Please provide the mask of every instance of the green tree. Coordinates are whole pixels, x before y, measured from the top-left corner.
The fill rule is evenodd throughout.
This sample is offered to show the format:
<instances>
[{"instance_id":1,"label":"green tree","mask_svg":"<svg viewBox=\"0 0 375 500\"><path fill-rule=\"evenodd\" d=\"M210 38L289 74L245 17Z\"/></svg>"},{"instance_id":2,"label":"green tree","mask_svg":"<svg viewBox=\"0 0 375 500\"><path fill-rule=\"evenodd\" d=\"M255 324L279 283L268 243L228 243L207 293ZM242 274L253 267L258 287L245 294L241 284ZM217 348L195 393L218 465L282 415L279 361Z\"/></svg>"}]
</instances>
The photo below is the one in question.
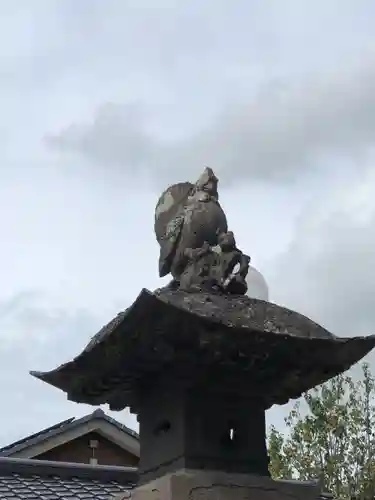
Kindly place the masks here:
<instances>
[{"instance_id":1,"label":"green tree","mask_svg":"<svg viewBox=\"0 0 375 500\"><path fill-rule=\"evenodd\" d=\"M320 478L326 491L331 493L337 498L345 500L350 499L366 500L375 499L375 380L367 364L362 364L362 377L357 381L347 375L340 375L305 394L295 405L285 420L287 429L285 435L271 426L268 438L268 447L270 458L270 472L274 478L308 480Z\"/></svg>"}]
</instances>

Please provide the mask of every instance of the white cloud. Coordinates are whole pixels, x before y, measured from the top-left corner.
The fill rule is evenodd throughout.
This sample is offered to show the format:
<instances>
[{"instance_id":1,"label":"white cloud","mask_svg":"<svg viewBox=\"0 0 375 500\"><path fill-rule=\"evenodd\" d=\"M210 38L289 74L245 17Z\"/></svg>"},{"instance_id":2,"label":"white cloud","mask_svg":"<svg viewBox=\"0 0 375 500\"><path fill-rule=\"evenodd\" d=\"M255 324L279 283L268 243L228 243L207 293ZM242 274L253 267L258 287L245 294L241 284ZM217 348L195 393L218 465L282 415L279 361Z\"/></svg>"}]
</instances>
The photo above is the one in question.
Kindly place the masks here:
<instances>
[{"instance_id":1,"label":"white cloud","mask_svg":"<svg viewBox=\"0 0 375 500\"><path fill-rule=\"evenodd\" d=\"M80 405L67 401L67 395L29 376L29 370L49 370L70 359L83 349L92 335L108 320L101 315L95 315L78 307L65 309L51 297L37 292L26 292L0 303L0 391L2 395L2 406L0 440L0 446L5 445L30 433L38 431L59 421L72 416L81 416L94 411L93 407L86 405ZM112 416L134 427L136 423L135 417L126 412L118 413L111 412Z\"/></svg>"},{"instance_id":2,"label":"white cloud","mask_svg":"<svg viewBox=\"0 0 375 500\"><path fill-rule=\"evenodd\" d=\"M262 89L244 102L223 111L211 125L197 132L195 136L178 142L165 142L152 135L147 125L147 116L144 110L134 105L107 105L100 108L91 123L72 125L58 135L49 139L49 143L63 151L74 151L107 169L113 167L127 175L136 165L139 173L145 174L158 183L173 178L186 176L199 165L206 164L212 165L226 182L232 179L264 180L289 181L311 169L319 169L319 163L335 155L344 159L345 163L367 153L375 144L375 99L373 89L375 82L375 59L371 58L354 67L337 68L329 73L306 81L278 83Z\"/></svg>"},{"instance_id":3,"label":"white cloud","mask_svg":"<svg viewBox=\"0 0 375 500\"><path fill-rule=\"evenodd\" d=\"M279 301L304 312L325 324L338 335L366 335L374 332L375 318L375 297L373 292L375 279L375 203L372 192L375 181L375 172L369 164L367 174L360 179L347 179L347 183L339 185L334 189L330 183L300 216L294 237L289 246L274 263L272 279L275 300Z\"/></svg>"},{"instance_id":4,"label":"white cloud","mask_svg":"<svg viewBox=\"0 0 375 500\"><path fill-rule=\"evenodd\" d=\"M370 333L373 322L372 283L373 208L369 187L374 183L372 156L374 137L374 4L369 0L337 0L327 1L286 0L191 2L135 0L81 0L8 1L0 20L1 43L0 190L1 265L0 318L2 346L0 353L0 381L3 405L10 409L1 413L2 442L91 409L66 402L65 395L29 377L29 369L49 369L79 352L96 330L133 300L142 286L157 287L157 247L153 233L153 210L159 189L178 179L194 179L206 162L220 173L222 200L239 243L270 281L272 296L300 308L338 333ZM44 136L58 135L54 150L46 148Z\"/></svg>"}]
</instances>

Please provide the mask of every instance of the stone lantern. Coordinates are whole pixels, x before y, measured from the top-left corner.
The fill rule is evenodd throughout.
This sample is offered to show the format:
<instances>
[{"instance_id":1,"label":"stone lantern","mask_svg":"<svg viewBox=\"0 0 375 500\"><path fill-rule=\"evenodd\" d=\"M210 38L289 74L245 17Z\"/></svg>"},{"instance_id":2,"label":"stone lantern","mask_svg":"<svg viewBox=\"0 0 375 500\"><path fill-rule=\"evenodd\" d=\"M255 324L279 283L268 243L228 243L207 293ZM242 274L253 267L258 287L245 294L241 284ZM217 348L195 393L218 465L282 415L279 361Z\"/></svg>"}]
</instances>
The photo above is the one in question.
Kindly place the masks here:
<instances>
[{"instance_id":1,"label":"stone lantern","mask_svg":"<svg viewBox=\"0 0 375 500\"><path fill-rule=\"evenodd\" d=\"M228 230L226 218L218 200L217 177L207 168L196 184L184 183L173 185L163 193L156 207L155 230L160 247L159 271L162 276L171 273L173 279L167 287L152 292L143 289L133 304L102 328L76 358L49 372L30 372L36 377L64 391L72 401L94 405L108 404L113 411L128 408L138 416L140 428L140 450L139 483L131 497L137 500L225 500L318 499L320 494L318 484L275 481L269 477L265 432L265 411L275 404L283 404L346 370L369 352L375 345L375 336L344 338L337 337L306 317L267 301L268 296L255 298L246 295L248 285L246 281L250 259L237 248L233 234ZM251 286L251 272L248 279Z\"/></svg>"}]
</instances>

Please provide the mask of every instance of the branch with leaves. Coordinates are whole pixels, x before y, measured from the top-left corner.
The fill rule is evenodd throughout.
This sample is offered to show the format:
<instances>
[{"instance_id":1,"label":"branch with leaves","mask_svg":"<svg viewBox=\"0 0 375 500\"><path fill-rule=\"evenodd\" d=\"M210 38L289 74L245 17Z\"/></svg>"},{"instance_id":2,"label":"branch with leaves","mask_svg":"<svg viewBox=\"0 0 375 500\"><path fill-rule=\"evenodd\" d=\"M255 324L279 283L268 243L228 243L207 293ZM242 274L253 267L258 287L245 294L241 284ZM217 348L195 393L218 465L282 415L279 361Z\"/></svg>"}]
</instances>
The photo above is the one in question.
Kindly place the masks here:
<instances>
[{"instance_id":1,"label":"branch with leaves","mask_svg":"<svg viewBox=\"0 0 375 500\"><path fill-rule=\"evenodd\" d=\"M273 427L269 428L268 447L270 459L270 472L274 478L308 480L320 478L326 491L343 500L373 500L375 496L375 380L367 364L362 364L362 378L357 381L347 375L340 375L319 387L308 392L295 405L286 419L286 431L285 435Z\"/></svg>"}]
</instances>

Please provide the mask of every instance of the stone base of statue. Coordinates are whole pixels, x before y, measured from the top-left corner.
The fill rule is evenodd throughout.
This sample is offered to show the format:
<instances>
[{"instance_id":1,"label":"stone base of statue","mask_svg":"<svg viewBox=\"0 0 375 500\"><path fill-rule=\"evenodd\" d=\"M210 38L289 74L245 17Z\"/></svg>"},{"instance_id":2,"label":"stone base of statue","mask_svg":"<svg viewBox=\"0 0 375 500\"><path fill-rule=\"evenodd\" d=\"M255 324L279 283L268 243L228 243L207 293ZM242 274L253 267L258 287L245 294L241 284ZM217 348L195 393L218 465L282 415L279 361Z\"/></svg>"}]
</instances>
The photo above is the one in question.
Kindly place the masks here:
<instances>
[{"instance_id":1,"label":"stone base of statue","mask_svg":"<svg viewBox=\"0 0 375 500\"><path fill-rule=\"evenodd\" d=\"M320 487L318 483L309 482L275 481L269 478L254 475L222 472L205 470L196 470L182 469L152 481L135 489L132 493L132 500L316 500L320 498Z\"/></svg>"},{"instance_id":2,"label":"stone base of statue","mask_svg":"<svg viewBox=\"0 0 375 500\"><path fill-rule=\"evenodd\" d=\"M144 290L130 308L119 315L98 333L79 356L49 373L32 373L42 380L66 391L70 400L97 405L108 403L113 411L127 407L138 416L140 431L139 493L150 489L142 485L159 479L166 489L178 484L188 492L188 496L166 496L161 499L224 498L231 482L223 479L233 477L245 483L232 498L261 498L246 492L246 477L255 474L260 478L248 480L271 487L268 499L276 484L264 479L269 474L265 435L265 411L274 404L282 404L347 369L375 346L375 337L338 338L306 317L271 303L241 296L162 289L153 293ZM189 482L201 488L216 477L221 478L216 488L220 495L203 496ZM182 470L195 470L199 473L177 472ZM280 489L293 487L277 485Z\"/></svg>"}]
</instances>

